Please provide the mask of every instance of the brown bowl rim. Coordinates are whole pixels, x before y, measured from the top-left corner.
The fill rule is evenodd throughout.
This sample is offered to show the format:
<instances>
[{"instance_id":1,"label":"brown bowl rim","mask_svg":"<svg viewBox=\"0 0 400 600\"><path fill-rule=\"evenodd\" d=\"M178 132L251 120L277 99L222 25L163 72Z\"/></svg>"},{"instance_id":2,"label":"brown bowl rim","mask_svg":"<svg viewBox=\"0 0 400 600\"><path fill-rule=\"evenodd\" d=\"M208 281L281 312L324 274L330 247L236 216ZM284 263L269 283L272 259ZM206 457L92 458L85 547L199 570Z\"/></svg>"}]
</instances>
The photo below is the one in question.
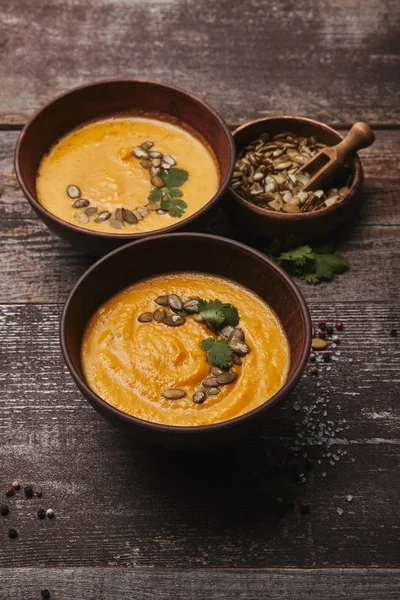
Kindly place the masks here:
<instances>
[{"instance_id":1,"label":"brown bowl rim","mask_svg":"<svg viewBox=\"0 0 400 600\"><path fill-rule=\"evenodd\" d=\"M301 292L292 279L273 261L260 252L238 241L216 235L190 232L163 234L155 238L147 238L136 240L114 250L97 261L81 276L72 289L64 305L60 322L60 338L61 348L64 360L77 386L84 395L90 397L92 404L98 405L113 417L117 418L130 425L166 433L175 433L182 435L189 433L204 434L227 429L246 422L255 418L276 404L292 390L304 371L308 361L312 335L311 318L307 304ZM202 238L230 245L260 260L276 272L279 278L284 282L300 308L305 331L305 341L299 362L291 377L287 380L282 388L268 400L251 411L232 419L208 425L190 426L183 426L167 425L144 420L126 413L112 406L94 392L76 370L70 357L66 340L67 326L67 318L70 304L81 283L101 265L117 254L126 251L132 246L149 243L155 243L159 240L172 237L176 239L183 238Z\"/></svg>"},{"instance_id":2,"label":"brown bowl rim","mask_svg":"<svg viewBox=\"0 0 400 600\"><path fill-rule=\"evenodd\" d=\"M328 215L334 212L352 200L363 180L363 171L361 161L356 153L354 164L354 174L352 183L349 190L341 200L334 204L314 212L294 213L288 213L267 211L252 204L244 199L229 185L229 190L237 201L244 207L253 212L266 218L287 221L291 219L294 221L301 220L311 220L323 215ZM234 141L236 134L253 125L260 123L279 120L286 121L293 120L318 127L324 130L337 135L342 139L345 139L342 134L325 123L312 119L304 117L285 115L277 115L249 121L238 127L232 133Z\"/></svg>"},{"instance_id":3,"label":"brown bowl rim","mask_svg":"<svg viewBox=\"0 0 400 600\"><path fill-rule=\"evenodd\" d=\"M18 183L31 206L40 216L46 217L60 226L75 233L86 235L93 238L120 240L135 240L144 237L152 237L162 233L168 233L180 228L185 227L206 213L228 190L236 160L236 150L231 131L219 113L205 101L190 91L155 80L143 78L112 78L93 81L73 88L55 97L35 111L24 126L18 137L14 153L14 167ZM47 210L28 189L23 178L20 167L20 149L27 131L38 116L44 111L50 108L61 99L82 89L119 82L152 84L180 93L189 97L196 103L212 114L218 121L227 138L230 150L229 164L226 176L220 184L216 193L206 204L193 214L175 223L153 231L124 234L101 232L83 228L67 222Z\"/></svg>"}]
</instances>

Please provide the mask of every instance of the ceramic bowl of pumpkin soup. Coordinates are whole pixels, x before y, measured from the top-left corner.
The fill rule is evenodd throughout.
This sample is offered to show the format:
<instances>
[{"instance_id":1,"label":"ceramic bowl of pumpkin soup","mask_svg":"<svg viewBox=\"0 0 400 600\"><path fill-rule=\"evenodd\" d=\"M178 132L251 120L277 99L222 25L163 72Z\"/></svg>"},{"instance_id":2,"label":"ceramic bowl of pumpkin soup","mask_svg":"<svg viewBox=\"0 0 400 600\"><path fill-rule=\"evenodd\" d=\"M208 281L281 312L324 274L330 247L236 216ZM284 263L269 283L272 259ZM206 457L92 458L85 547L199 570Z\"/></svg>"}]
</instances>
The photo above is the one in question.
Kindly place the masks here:
<instances>
[{"instance_id":1,"label":"ceramic bowl of pumpkin soup","mask_svg":"<svg viewBox=\"0 0 400 600\"><path fill-rule=\"evenodd\" d=\"M269 414L269 410L292 389L306 366L311 340L310 318L303 296L288 276L270 260L255 250L231 240L204 234L181 233L163 235L131 243L109 254L91 267L75 286L64 308L61 325L61 346L66 363L81 392L94 407L108 419L130 431L137 438L167 445L185 446L224 441L240 434Z\"/></svg>"},{"instance_id":2,"label":"ceramic bowl of pumpkin soup","mask_svg":"<svg viewBox=\"0 0 400 600\"><path fill-rule=\"evenodd\" d=\"M134 239L183 228L198 228L207 214L216 204L226 190L233 171L235 152L231 134L220 116L208 105L188 92L156 82L133 80L113 80L89 84L66 93L45 106L24 127L16 146L15 167L18 181L29 202L49 228L65 240L87 252L99 255Z\"/></svg>"}]
</instances>

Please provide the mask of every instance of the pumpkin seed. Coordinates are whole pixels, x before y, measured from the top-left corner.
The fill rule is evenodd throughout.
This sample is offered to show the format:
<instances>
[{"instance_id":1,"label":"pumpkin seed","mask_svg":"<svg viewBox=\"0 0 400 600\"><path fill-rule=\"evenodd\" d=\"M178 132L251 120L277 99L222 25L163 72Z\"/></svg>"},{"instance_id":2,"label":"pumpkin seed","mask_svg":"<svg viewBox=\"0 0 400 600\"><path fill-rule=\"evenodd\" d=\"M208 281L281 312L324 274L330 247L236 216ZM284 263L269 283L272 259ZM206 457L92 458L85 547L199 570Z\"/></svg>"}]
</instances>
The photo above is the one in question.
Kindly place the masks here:
<instances>
[{"instance_id":1,"label":"pumpkin seed","mask_svg":"<svg viewBox=\"0 0 400 600\"><path fill-rule=\"evenodd\" d=\"M161 188L165 186L165 183L163 179L157 175L151 178L151 183L154 187L159 188Z\"/></svg>"},{"instance_id":2,"label":"pumpkin seed","mask_svg":"<svg viewBox=\"0 0 400 600\"><path fill-rule=\"evenodd\" d=\"M150 148L152 148L154 144L154 142L150 141L146 141L141 144L141 148L146 151L150 150Z\"/></svg>"},{"instance_id":3,"label":"pumpkin seed","mask_svg":"<svg viewBox=\"0 0 400 600\"><path fill-rule=\"evenodd\" d=\"M149 171L151 177L154 177L158 175L160 171L160 168L158 167L151 166L150 170Z\"/></svg>"},{"instance_id":4,"label":"pumpkin seed","mask_svg":"<svg viewBox=\"0 0 400 600\"><path fill-rule=\"evenodd\" d=\"M219 387L217 386L219 385L217 379L217 378L213 376L208 376L210 377L206 377L202 382L202 385L207 388Z\"/></svg>"},{"instance_id":5,"label":"pumpkin seed","mask_svg":"<svg viewBox=\"0 0 400 600\"><path fill-rule=\"evenodd\" d=\"M229 338L234 330L234 327L230 326L226 326L220 330L220 333L224 338L229 339Z\"/></svg>"},{"instance_id":6,"label":"pumpkin seed","mask_svg":"<svg viewBox=\"0 0 400 600\"><path fill-rule=\"evenodd\" d=\"M74 185L69 185L67 188L67 195L72 199L76 199L80 198L81 194L81 192L80 188Z\"/></svg>"},{"instance_id":7,"label":"pumpkin seed","mask_svg":"<svg viewBox=\"0 0 400 600\"><path fill-rule=\"evenodd\" d=\"M236 339L232 340L229 340L228 343L229 346L233 351L234 352L240 356L244 356L250 352L250 348L249 347L246 343Z\"/></svg>"},{"instance_id":8,"label":"pumpkin seed","mask_svg":"<svg viewBox=\"0 0 400 600\"><path fill-rule=\"evenodd\" d=\"M312 339L312 343L311 345L313 349L318 350L322 350L326 348L327 348L328 344L326 340L318 337L319 338L314 338Z\"/></svg>"},{"instance_id":9,"label":"pumpkin seed","mask_svg":"<svg viewBox=\"0 0 400 600\"><path fill-rule=\"evenodd\" d=\"M154 203L150 203L146 205L146 206L149 211L155 211L159 209L159 204Z\"/></svg>"},{"instance_id":10,"label":"pumpkin seed","mask_svg":"<svg viewBox=\"0 0 400 600\"><path fill-rule=\"evenodd\" d=\"M163 161L161 163L161 167L165 170L167 170L171 168L171 165L170 164Z\"/></svg>"},{"instance_id":11,"label":"pumpkin seed","mask_svg":"<svg viewBox=\"0 0 400 600\"><path fill-rule=\"evenodd\" d=\"M162 295L158 297L157 297L155 301L158 305L167 307L168 305L169 307L169 296L167 295Z\"/></svg>"},{"instance_id":12,"label":"pumpkin seed","mask_svg":"<svg viewBox=\"0 0 400 600\"><path fill-rule=\"evenodd\" d=\"M132 210L132 212L138 221L139 221L143 220L143 216L141 214L138 210L139 209L136 209Z\"/></svg>"},{"instance_id":13,"label":"pumpkin seed","mask_svg":"<svg viewBox=\"0 0 400 600\"><path fill-rule=\"evenodd\" d=\"M161 152L153 150L148 153L149 157L153 159L156 158L163 158L163 154Z\"/></svg>"},{"instance_id":14,"label":"pumpkin seed","mask_svg":"<svg viewBox=\"0 0 400 600\"><path fill-rule=\"evenodd\" d=\"M200 323L202 323L204 322L204 318L199 314L194 314L193 317L193 321Z\"/></svg>"},{"instance_id":15,"label":"pumpkin seed","mask_svg":"<svg viewBox=\"0 0 400 600\"><path fill-rule=\"evenodd\" d=\"M154 311L153 316L154 320L158 322L163 322L167 315L167 312L163 309L156 309L158 310Z\"/></svg>"},{"instance_id":16,"label":"pumpkin seed","mask_svg":"<svg viewBox=\"0 0 400 600\"><path fill-rule=\"evenodd\" d=\"M198 313L199 309L199 299L195 298L190 298L183 304L183 308L187 313L191 314Z\"/></svg>"},{"instance_id":17,"label":"pumpkin seed","mask_svg":"<svg viewBox=\"0 0 400 600\"><path fill-rule=\"evenodd\" d=\"M219 386L220 385L227 385L233 382L237 378L236 374L230 371L226 371L216 377Z\"/></svg>"},{"instance_id":18,"label":"pumpkin seed","mask_svg":"<svg viewBox=\"0 0 400 600\"><path fill-rule=\"evenodd\" d=\"M129 224L136 224L138 221L137 217L134 214L131 210L123 208L122 210L122 214L123 220Z\"/></svg>"},{"instance_id":19,"label":"pumpkin seed","mask_svg":"<svg viewBox=\"0 0 400 600\"><path fill-rule=\"evenodd\" d=\"M108 220L111 216L111 212L107 211L103 211L97 215L94 220L96 223L100 223Z\"/></svg>"},{"instance_id":20,"label":"pumpkin seed","mask_svg":"<svg viewBox=\"0 0 400 600\"><path fill-rule=\"evenodd\" d=\"M174 294L170 294L168 297L168 305L169 305L171 309L180 311L183 307L183 304L181 299L178 295Z\"/></svg>"},{"instance_id":21,"label":"pumpkin seed","mask_svg":"<svg viewBox=\"0 0 400 600\"><path fill-rule=\"evenodd\" d=\"M164 323L169 326L173 327L177 327L183 325L185 322L185 317L180 315L176 315L169 316L165 318Z\"/></svg>"},{"instance_id":22,"label":"pumpkin seed","mask_svg":"<svg viewBox=\"0 0 400 600\"><path fill-rule=\"evenodd\" d=\"M233 364L238 365L242 365L242 358L238 355L235 353L233 353L233 359L232 357L233 363Z\"/></svg>"},{"instance_id":23,"label":"pumpkin seed","mask_svg":"<svg viewBox=\"0 0 400 600\"><path fill-rule=\"evenodd\" d=\"M138 317L138 321L141 323L149 323L153 321L153 313L149 312L144 312Z\"/></svg>"},{"instance_id":24,"label":"pumpkin seed","mask_svg":"<svg viewBox=\"0 0 400 600\"><path fill-rule=\"evenodd\" d=\"M237 327L233 329L229 337L229 341L238 340L244 342L245 340L245 335L243 331L240 327Z\"/></svg>"},{"instance_id":25,"label":"pumpkin seed","mask_svg":"<svg viewBox=\"0 0 400 600\"><path fill-rule=\"evenodd\" d=\"M155 158L154 160L153 158L151 162L153 167L160 167L161 163L162 162L160 158Z\"/></svg>"},{"instance_id":26,"label":"pumpkin seed","mask_svg":"<svg viewBox=\"0 0 400 600\"><path fill-rule=\"evenodd\" d=\"M207 390L207 394L208 396L217 395L220 393L220 389L217 387L212 387Z\"/></svg>"},{"instance_id":27,"label":"pumpkin seed","mask_svg":"<svg viewBox=\"0 0 400 600\"><path fill-rule=\"evenodd\" d=\"M124 227L123 222L117 219L110 219L109 222L110 226L117 229L121 229Z\"/></svg>"},{"instance_id":28,"label":"pumpkin seed","mask_svg":"<svg viewBox=\"0 0 400 600\"><path fill-rule=\"evenodd\" d=\"M84 212L89 216L91 216L95 214L98 210L98 208L96 207L88 207Z\"/></svg>"},{"instance_id":29,"label":"pumpkin seed","mask_svg":"<svg viewBox=\"0 0 400 600\"><path fill-rule=\"evenodd\" d=\"M123 222L123 215L122 208L117 208L115 212L115 218L120 221Z\"/></svg>"},{"instance_id":30,"label":"pumpkin seed","mask_svg":"<svg viewBox=\"0 0 400 600\"><path fill-rule=\"evenodd\" d=\"M174 400L180 399L186 396L186 392L184 390L178 389L167 389L169 390L165 390L162 394L163 397L167 399Z\"/></svg>"},{"instance_id":31,"label":"pumpkin seed","mask_svg":"<svg viewBox=\"0 0 400 600\"><path fill-rule=\"evenodd\" d=\"M84 208L89 206L90 202L89 200L85 199L77 199L79 200L75 200L72 205L73 208Z\"/></svg>"},{"instance_id":32,"label":"pumpkin seed","mask_svg":"<svg viewBox=\"0 0 400 600\"><path fill-rule=\"evenodd\" d=\"M142 167L146 169L150 169L152 166L152 161L148 159L143 159L140 163Z\"/></svg>"},{"instance_id":33,"label":"pumpkin seed","mask_svg":"<svg viewBox=\"0 0 400 600\"><path fill-rule=\"evenodd\" d=\"M207 398L207 393L203 391L198 391L193 394L193 401L197 404L203 404L204 402Z\"/></svg>"},{"instance_id":34,"label":"pumpkin seed","mask_svg":"<svg viewBox=\"0 0 400 600\"><path fill-rule=\"evenodd\" d=\"M219 368L213 365L210 371L211 375L215 376L215 377L224 373L224 370Z\"/></svg>"},{"instance_id":35,"label":"pumpkin seed","mask_svg":"<svg viewBox=\"0 0 400 600\"><path fill-rule=\"evenodd\" d=\"M164 162L170 165L171 167L175 165L176 163L176 161L172 156L168 155L164 155L163 158L163 162Z\"/></svg>"},{"instance_id":36,"label":"pumpkin seed","mask_svg":"<svg viewBox=\"0 0 400 600\"><path fill-rule=\"evenodd\" d=\"M157 209L156 213L160 215L165 215L167 211L166 211L162 209Z\"/></svg>"},{"instance_id":37,"label":"pumpkin seed","mask_svg":"<svg viewBox=\"0 0 400 600\"><path fill-rule=\"evenodd\" d=\"M148 209L146 207L142 206L140 207L138 207L137 210L143 218L147 217L149 213Z\"/></svg>"},{"instance_id":38,"label":"pumpkin seed","mask_svg":"<svg viewBox=\"0 0 400 600\"><path fill-rule=\"evenodd\" d=\"M83 212L77 211L74 215L75 220L80 224L85 224L89 222L89 217Z\"/></svg>"},{"instance_id":39,"label":"pumpkin seed","mask_svg":"<svg viewBox=\"0 0 400 600\"><path fill-rule=\"evenodd\" d=\"M149 154L147 151L140 147L135 147L132 152L132 155L136 157L136 158L147 159L148 159L149 155Z\"/></svg>"}]
</instances>

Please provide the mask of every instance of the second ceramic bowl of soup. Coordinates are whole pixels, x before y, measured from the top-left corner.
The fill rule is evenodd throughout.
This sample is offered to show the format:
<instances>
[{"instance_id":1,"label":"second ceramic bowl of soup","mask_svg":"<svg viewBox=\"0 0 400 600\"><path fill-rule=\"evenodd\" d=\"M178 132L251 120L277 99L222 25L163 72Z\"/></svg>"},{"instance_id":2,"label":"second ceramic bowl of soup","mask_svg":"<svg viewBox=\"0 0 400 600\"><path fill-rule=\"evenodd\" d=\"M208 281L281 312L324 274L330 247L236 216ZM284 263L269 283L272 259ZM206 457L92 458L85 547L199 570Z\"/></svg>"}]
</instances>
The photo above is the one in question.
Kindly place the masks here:
<instances>
[{"instance_id":1,"label":"second ceramic bowl of soup","mask_svg":"<svg viewBox=\"0 0 400 600\"><path fill-rule=\"evenodd\" d=\"M235 152L231 134L221 117L210 107L194 95L174 87L150 81L132 80L113 80L94 83L74 89L51 102L34 115L21 132L15 151L15 167L18 180L27 199L48 227L62 238L88 253L100 255L133 239L183 228L196 229L202 225L202 219L226 191L233 171Z\"/></svg>"},{"instance_id":2,"label":"second ceramic bowl of soup","mask_svg":"<svg viewBox=\"0 0 400 600\"><path fill-rule=\"evenodd\" d=\"M138 438L160 444L181 446L202 445L231 439L246 431L249 426L260 423L269 410L292 389L306 366L311 342L310 317L303 297L291 279L267 257L242 244L216 236L192 233L178 233L149 238L128 244L103 258L87 271L74 288L64 308L61 325L61 345L65 360L79 389L97 411ZM220 336L188 313L177 328L158 320L151 313L164 307L155 300L172 293L179 294L185 300L192 296L221 301L236 306L250 352L243 351L242 364L226 367L237 376L234 381L222 383L218 395L208 395L203 403L197 404L194 394L203 385L210 369L201 340ZM169 388L181 388L185 397L167 398L162 394ZM165 309L170 318L181 319L181 313L171 310L171 304Z\"/></svg>"}]
</instances>

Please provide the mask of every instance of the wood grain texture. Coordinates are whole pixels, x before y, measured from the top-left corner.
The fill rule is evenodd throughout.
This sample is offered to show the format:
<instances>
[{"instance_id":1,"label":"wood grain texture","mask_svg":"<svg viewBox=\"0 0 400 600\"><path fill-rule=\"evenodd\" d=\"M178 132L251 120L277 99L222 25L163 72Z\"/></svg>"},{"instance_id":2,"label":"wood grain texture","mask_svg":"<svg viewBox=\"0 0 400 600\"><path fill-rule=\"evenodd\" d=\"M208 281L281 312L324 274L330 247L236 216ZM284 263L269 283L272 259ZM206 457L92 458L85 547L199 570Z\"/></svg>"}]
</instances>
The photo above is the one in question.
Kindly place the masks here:
<instances>
[{"instance_id":1,"label":"wood grain texture","mask_svg":"<svg viewBox=\"0 0 400 600\"><path fill-rule=\"evenodd\" d=\"M40 570L29 569L0 569L0 577L3 585L0 591L0 600L9 600L11 590L14 597L27 597L38 598L41 589L50 589L53 600L108 600L112 598L122 598L126 600L230 600L234 598L245 600L322 600L398 600L400 585L400 571L387 569L377 570L350 569L320 570L280 569L268 570L140 569L65 568Z\"/></svg>"},{"instance_id":2,"label":"wood grain texture","mask_svg":"<svg viewBox=\"0 0 400 600\"><path fill-rule=\"evenodd\" d=\"M16 2L0 1L2 23L0 76L2 83L0 95L0 123L24 123L33 111L56 95L76 85L97 79L113 77L141 77L158 79L192 90L209 102L230 122L237 123L265 115L294 113L336 123L351 123L360 119L379 124L399 124L399 48L398 25L400 10L398 0L366 0L362 3L321 0L238 2L227 0L195 2L191 0L89 0L83 4L78 0L22 0Z\"/></svg>"},{"instance_id":3,"label":"wood grain texture","mask_svg":"<svg viewBox=\"0 0 400 600\"><path fill-rule=\"evenodd\" d=\"M363 153L366 179L363 204L358 219L338 235L339 247L350 261L351 271L335 280L335 299L342 301L351 301L361 297L365 300L395 300L398 296L397 285L400 275L400 230L400 181L397 163L400 150L400 131L380 131L374 146ZM12 154L18 132L2 131L0 136L0 230L2 237L2 260L0 264L0 301L7 303L12 302L62 302L78 278L93 261L51 234L34 213L20 191L13 172ZM239 239L241 234L233 229L226 214L221 211L208 224L206 231ZM311 286L299 282L307 300L316 300L321 297L326 286ZM253 245L252 239L244 241Z\"/></svg>"},{"instance_id":4,"label":"wood grain texture","mask_svg":"<svg viewBox=\"0 0 400 600\"><path fill-rule=\"evenodd\" d=\"M400 329L398 303L316 303L310 304L313 318L342 319L346 326L331 363L321 365L319 378L306 373L290 398L283 402L266 426L234 447L212 449L198 453L170 452L138 444L122 436L87 404L76 388L61 359L58 338L59 306L0 306L0 340L7 340L7 352L1 355L0 418L0 488L16 478L44 487L44 498L27 500L21 492L9 500L10 516L0 519L0 567L36 566L221 567L398 567L400 557L398 471L400 456L400 433L399 379L400 337L390 337L390 328ZM276 497L312 503L311 514L302 516L297 509L281 519L276 513ZM275 467L280 460L289 458L293 450L298 453L293 459L307 480L297 484ZM53 507L56 519L40 521L35 514L39 507ZM19 532L18 540L7 539L7 529L15 525ZM315 461L311 471L305 470L303 453Z\"/></svg>"}]
</instances>

